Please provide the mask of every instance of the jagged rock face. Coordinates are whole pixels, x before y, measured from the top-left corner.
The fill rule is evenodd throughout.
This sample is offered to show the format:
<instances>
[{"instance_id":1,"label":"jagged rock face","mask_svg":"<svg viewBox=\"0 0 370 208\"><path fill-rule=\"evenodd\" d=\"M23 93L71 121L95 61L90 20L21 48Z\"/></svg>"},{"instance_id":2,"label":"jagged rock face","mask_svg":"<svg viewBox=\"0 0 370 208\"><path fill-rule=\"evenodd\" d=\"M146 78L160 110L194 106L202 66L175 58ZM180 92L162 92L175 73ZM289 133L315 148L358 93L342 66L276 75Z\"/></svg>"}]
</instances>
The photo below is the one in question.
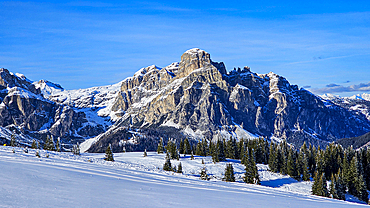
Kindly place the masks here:
<instances>
[{"instance_id":1,"label":"jagged rock face","mask_svg":"<svg viewBox=\"0 0 370 208\"><path fill-rule=\"evenodd\" d=\"M22 75L12 73L5 69L0 69L0 86L1 90L0 119L0 127L5 127L8 129L17 130L20 143L26 144L32 142L31 138L43 140L46 134L52 135L56 137L61 137L63 142L67 144L72 144L78 141L81 142L90 137L95 136L105 131L107 127L89 122L86 115L83 111L59 104L46 99L42 95L40 90Z\"/></svg>"},{"instance_id":2,"label":"jagged rock face","mask_svg":"<svg viewBox=\"0 0 370 208\"><path fill-rule=\"evenodd\" d=\"M245 138L253 134L257 136L274 136L280 138L289 138L294 141L292 136L297 135L309 141L306 137L316 140L332 141L338 138L349 137L363 134L370 130L370 122L362 117L334 104L330 107L324 104L321 99L307 91L289 83L286 79L273 73L261 75L251 72L249 67L232 71L227 74L223 63L212 62L208 53L198 49L192 49L182 54L180 63L174 63L162 69L155 66L144 68L122 82L121 90L118 95L112 108L121 118L113 128L154 129L165 126L174 127L180 133L196 138L202 138L217 139L223 137L236 136L240 138ZM100 138L104 140L104 135ZM93 144L92 148L97 148Z\"/></svg>"}]
</instances>

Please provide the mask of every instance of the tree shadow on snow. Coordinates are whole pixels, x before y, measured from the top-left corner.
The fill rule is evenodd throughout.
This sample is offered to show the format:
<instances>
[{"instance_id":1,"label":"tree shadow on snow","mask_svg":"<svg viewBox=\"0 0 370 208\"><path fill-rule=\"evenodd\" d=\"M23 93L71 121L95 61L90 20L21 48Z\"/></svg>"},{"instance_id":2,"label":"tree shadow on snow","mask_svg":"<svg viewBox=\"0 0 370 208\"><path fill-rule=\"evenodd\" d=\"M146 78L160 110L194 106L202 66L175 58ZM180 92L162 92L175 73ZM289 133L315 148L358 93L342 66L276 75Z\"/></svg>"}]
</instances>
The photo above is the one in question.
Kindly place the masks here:
<instances>
[{"instance_id":1,"label":"tree shadow on snow","mask_svg":"<svg viewBox=\"0 0 370 208\"><path fill-rule=\"evenodd\" d=\"M261 185L270 187L277 188L282 186L288 184L298 183L298 181L294 179L290 178L280 178L282 179L278 179L266 181L261 181Z\"/></svg>"}]
</instances>

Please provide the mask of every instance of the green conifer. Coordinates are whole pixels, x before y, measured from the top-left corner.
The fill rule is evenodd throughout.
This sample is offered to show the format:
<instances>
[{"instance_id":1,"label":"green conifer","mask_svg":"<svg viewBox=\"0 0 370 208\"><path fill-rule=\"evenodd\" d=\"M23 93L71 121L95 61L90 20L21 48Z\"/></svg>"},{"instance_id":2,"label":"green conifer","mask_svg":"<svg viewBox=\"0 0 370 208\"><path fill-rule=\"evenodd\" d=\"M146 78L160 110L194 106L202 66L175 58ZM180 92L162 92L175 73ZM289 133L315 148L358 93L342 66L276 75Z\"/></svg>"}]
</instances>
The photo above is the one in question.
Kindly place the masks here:
<instances>
[{"instance_id":1,"label":"green conifer","mask_svg":"<svg viewBox=\"0 0 370 208\"><path fill-rule=\"evenodd\" d=\"M33 138L33 141L31 147L33 149L37 149L37 144L35 140Z\"/></svg>"},{"instance_id":2,"label":"green conifer","mask_svg":"<svg viewBox=\"0 0 370 208\"><path fill-rule=\"evenodd\" d=\"M161 137L160 140L158 144L157 151L158 154L163 154L164 151L163 146L163 140Z\"/></svg>"},{"instance_id":3,"label":"green conifer","mask_svg":"<svg viewBox=\"0 0 370 208\"><path fill-rule=\"evenodd\" d=\"M171 161L170 160L170 156L168 152L166 154L165 162L163 166L163 170L167 171L171 171L172 169Z\"/></svg>"},{"instance_id":4,"label":"green conifer","mask_svg":"<svg viewBox=\"0 0 370 208\"><path fill-rule=\"evenodd\" d=\"M36 150L35 156L36 156L40 158L40 155L39 150Z\"/></svg>"},{"instance_id":5,"label":"green conifer","mask_svg":"<svg viewBox=\"0 0 370 208\"><path fill-rule=\"evenodd\" d=\"M16 140L14 132L11 136L10 145L10 146L15 147L16 145Z\"/></svg>"},{"instance_id":6,"label":"green conifer","mask_svg":"<svg viewBox=\"0 0 370 208\"><path fill-rule=\"evenodd\" d=\"M332 198L336 199L340 198L338 196L338 191L336 189L336 185L337 183L336 179L332 173L331 180L331 182L329 188L329 196Z\"/></svg>"},{"instance_id":7,"label":"green conifer","mask_svg":"<svg viewBox=\"0 0 370 208\"><path fill-rule=\"evenodd\" d=\"M58 137L56 146L56 150L57 152L61 152L61 146L60 137Z\"/></svg>"},{"instance_id":8,"label":"green conifer","mask_svg":"<svg viewBox=\"0 0 370 208\"><path fill-rule=\"evenodd\" d=\"M205 166L201 169L200 176L201 180L209 180L209 177L206 171L206 167Z\"/></svg>"},{"instance_id":9,"label":"green conifer","mask_svg":"<svg viewBox=\"0 0 370 208\"><path fill-rule=\"evenodd\" d=\"M177 168L177 173L182 173L182 166L181 162L180 162Z\"/></svg>"},{"instance_id":10,"label":"green conifer","mask_svg":"<svg viewBox=\"0 0 370 208\"><path fill-rule=\"evenodd\" d=\"M112 162L114 161L113 152L111 146L111 144L109 144L107 148L105 153L105 157L104 160L108 161L112 161Z\"/></svg>"},{"instance_id":11,"label":"green conifer","mask_svg":"<svg viewBox=\"0 0 370 208\"><path fill-rule=\"evenodd\" d=\"M224 176L225 174L224 180L228 182L235 182L235 179L233 167L231 163L230 163L228 164L227 164L225 169L225 173Z\"/></svg>"},{"instance_id":12,"label":"green conifer","mask_svg":"<svg viewBox=\"0 0 370 208\"><path fill-rule=\"evenodd\" d=\"M72 148L72 153L75 155L80 155L80 147L78 142L75 146L74 144Z\"/></svg>"},{"instance_id":13,"label":"green conifer","mask_svg":"<svg viewBox=\"0 0 370 208\"><path fill-rule=\"evenodd\" d=\"M181 138L179 146L179 152L180 154L184 154L184 142Z\"/></svg>"}]
</instances>

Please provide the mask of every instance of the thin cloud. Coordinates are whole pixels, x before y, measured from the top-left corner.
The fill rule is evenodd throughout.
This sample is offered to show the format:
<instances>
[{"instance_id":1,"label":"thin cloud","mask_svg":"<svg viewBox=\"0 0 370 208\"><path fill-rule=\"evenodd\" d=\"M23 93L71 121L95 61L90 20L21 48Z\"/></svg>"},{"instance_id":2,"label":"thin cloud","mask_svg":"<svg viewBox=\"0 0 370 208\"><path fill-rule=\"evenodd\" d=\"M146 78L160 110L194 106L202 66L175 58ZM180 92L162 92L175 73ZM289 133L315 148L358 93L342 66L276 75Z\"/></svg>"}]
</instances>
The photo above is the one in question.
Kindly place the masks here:
<instances>
[{"instance_id":1,"label":"thin cloud","mask_svg":"<svg viewBox=\"0 0 370 208\"><path fill-rule=\"evenodd\" d=\"M308 89L312 87L308 85L307 85L302 87L306 89Z\"/></svg>"},{"instance_id":2,"label":"thin cloud","mask_svg":"<svg viewBox=\"0 0 370 208\"><path fill-rule=\"evenodd\" d=\"M317 88L310 90L313 92L317 94L332 93L337 93L350 92L359 91L361 92L370 91L370 82L368 83L361 83L357 85L345 86L334 84L329 84L325 86L327 87L321 88Z\"/></svg>"},{"instance_id":3,"label":"thin cloud","mask_svg":"<svg viewBox=\"0 0 370 208\"><path fill-rule=\"evenodd\" d=\"M325 86L328 88L331 88L340 86L341 85L333 84L329 84Z\"/></svg>"}]
</instances>

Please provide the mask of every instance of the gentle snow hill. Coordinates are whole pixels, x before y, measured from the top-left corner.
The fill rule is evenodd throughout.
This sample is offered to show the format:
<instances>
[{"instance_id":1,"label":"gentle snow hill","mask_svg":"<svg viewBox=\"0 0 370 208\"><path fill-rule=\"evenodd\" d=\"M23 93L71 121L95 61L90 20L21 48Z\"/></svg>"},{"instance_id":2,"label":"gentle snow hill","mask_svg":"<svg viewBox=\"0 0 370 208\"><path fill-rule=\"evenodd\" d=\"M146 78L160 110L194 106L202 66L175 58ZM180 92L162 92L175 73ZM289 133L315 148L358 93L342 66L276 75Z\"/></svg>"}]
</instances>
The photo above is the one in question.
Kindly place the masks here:
<instances>
[{"instance_id":1,"label":"gentle snow hill","mask_svg":"<svg viewBox=\"0 0 370 208\"><path fill-rule=\"evenodd\" d=\"M45 158L46 151L40 151L41 158L35 157L35 150L29 150L29 153L25 153L19 148L15 148L16 153L12 153L12 147L0 147L0 166L2 170L0 174L0 207L132 207L273 207L323 207L327 208L334 207L356 207L364 205L315 196L283 191L279 189L242 183L229 183L213 179L209 181L203 181L190 173L201 167L201 156L191 161L189 157L179 159L183 163L184 174L165 172L158 168L158 162L164 162L164 154L160 154L149 152L147 157L143 157L141 153L125 153L115 154L116 162L107 162L103 160L104 154L84 154L80 156L74 156L70 153L64 153L49 152L50 158ZM213 172L210 158L205 158L208 171ZM214 166L221 166L217 171L224 169L225 163L218 163ZM179 161L172 161L174 166ZM236 168L236 172L240 171Z\"/></svg>"}]
</instances>

